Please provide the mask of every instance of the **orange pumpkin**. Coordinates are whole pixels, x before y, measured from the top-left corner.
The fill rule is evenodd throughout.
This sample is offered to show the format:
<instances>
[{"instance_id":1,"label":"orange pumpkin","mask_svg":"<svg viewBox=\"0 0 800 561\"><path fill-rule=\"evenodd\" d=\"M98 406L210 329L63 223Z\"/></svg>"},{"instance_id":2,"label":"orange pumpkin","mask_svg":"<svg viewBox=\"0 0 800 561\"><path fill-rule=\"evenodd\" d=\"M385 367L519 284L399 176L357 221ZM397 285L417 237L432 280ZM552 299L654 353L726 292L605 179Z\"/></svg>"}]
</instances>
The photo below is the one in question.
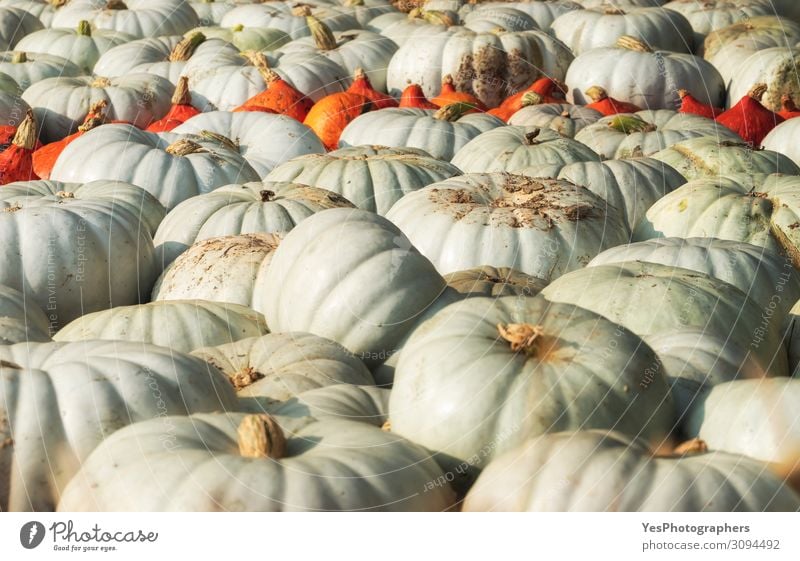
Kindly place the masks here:
<instances>
[{"instance_id":1,"label":"orange pumpkin","mask_svg":"<svg viewBox=\"0 0 800 561\"><path fill-rule=\"evenodd\" d=\"M191 105L191 96L188 86L188 77L182 75L179 80L171 100L172 105L169 111L162 119L155 121L148 126L146 130L152 132L168 132L180 125L192 117L200 113L200 111Z\"/></svg>"},{"instance_id":2,"label":"orange pumpkin","mask_svg":"<svg viewBox=\"0 0 800 561\"><path fill-rule=\"evenodd\" d=\"M705 104L695 98L691 93L684 89L679 89L678 93L681 100L681 105L678 110L680 112L694 114L713 119L719 115L725 110Z\"/></svg>"},{"instance_id":3,"label":"orange pumpkin","mask_svg":"<svg viewBox=\"0 0 800 561\"><path fill-rule=\"evenodd\" d=\"M438 109L438 106L429 101L424 94L419 84L411 84L402 91L398 107L405 108L431 109L433 110Z\"/></svg>"},{"instance_id":4,"label":"orange pumpkin","mask_svg":"<svg viewBox=\"0 0 800 561\"><path fill-rule=\"evenodd\" d=\"M717 117L717 122L732 130L753 147L759 147L764 137L776 126L784 121L783 117L763 106L760 101L767 88L766 84L760 83L753 86L749 92L735 105Z\"/></svg>"},{"instance_id":5,"label":"orange pumpkin","mask_svg":"<svg viewBox=\"0 0 800 561\"><path fill-rule=\"evenodd\" d=\"M641 108L631 103L617 100L608 96L607 92L601 87L597 86L593 86L584 92L593 101L585 107L593 109L606 116L622 113L634 113L642 110Z\"/></svg>"},{"instance_id":6,"label":"orange pumpkin","mask_svg":"<svg viewBox=\"0 0 800 561\"><path fill-rule=\"evenodd\" d=\"M479 100L474 96L466 92L460 92L455 89L453 77L449 74L444 77L439 95L430 101L438 107L443 107L455 103L466 103L472 105L477 111L486 111L487 107Z\"/></svg>"},{"instance_id":7,"label":"orange pumpkin","mask_svg":"<svg viewBox=\"0 0 800 561\"><path fill-rule=\"evenodd\" d=\"M323 143L327 150L335 150L338 146L339 137L346 126L355 118L372 109L372 102L362 95L346 92L341 92L328 95L315 103L304 121L317 135Z\"/></svg>"},{"instance_id":8,"label":"orange pumpkin","mask_svg":"<svg viewBox=\"0 0 800 561\"><path fill-rule=\"evenodd\" d=\"M32 155L37 143L36 132L36 124L33 112L29 108L25 117L18 127L9 147L0 154L0 185L4 185L12 182L39 179L33 169L32 160Z\"/></svg>"},{"instance_id":9,"label":"orange pumpkin","mask_svg":"<svg viewBox=\"0 0 800 561\"><path fill-rule=\"evenodd\" d=\"M234 112L245 111L257 111L283 114L303 122L314 104L312 100L308 98L283 79L274 71L267 67L267 60L263 53L255 52L247 55L250 60L260 73L266 85L266 89L250 98L234 110Z\"/></svg>"},{"instance_id":10,"label":"orange pumpkin","mask_svg":"<svg viewBox=\"0 0 800 561\"><path fill-rule=\"evenodd\" d=\"M354 81L346 91L350 93L361 95L371 101L374 109L379 109L391 107L398 107L398 102L392 97L386 94L379 92L373 88L366 73L360 68L356 68L354 75Z\"/></svg>"},{"instance_id":11,"label":"orange pumpkin","mask_svg":"<svg viewBox=\"0 0 800 561\"><path fill-rule=\"evenodd\" d=\"M519 99L519 101L505 106L502 103L499 107L489 110L488 113L497 117L506 122L519 110L530 105L536 105L544 103L550 103L545 101L545 97L540 94L533 91L526 91Z\"/></svg>"},{"instance_id":12,"label":"orange pumpkin","mask_svg":"<svg viewBox=\"0 0 800 561\"><path fill-rule=\"evenodd\" d=\"M557 80L549 78L540 78L524 89L508 97L496 108L490 111L493 115L497 116L506 121L517 111L526 105L523 104L523 97L527 94L532 93L540 95L542 100L537 103L566 103L564 95L567 89L565 84ZM529 95L528 100L532 99Z\"/></svg>"},{"instance_id":13,"label":"orange pumpkin","mask_svg":"<svg viewBox=\"0 0 800 561\"><path fill-rule=\"evenodd\" d=\"M100 100L93 104L83 123L79 126L78 131L59 140L45 145L35 150L32 156L32 163L34 172L42 179L49 179L51 173L56 161L63 150L73 141L94 128L105 122L107 102L104 100Z\"/></svg>"}]
</instances>

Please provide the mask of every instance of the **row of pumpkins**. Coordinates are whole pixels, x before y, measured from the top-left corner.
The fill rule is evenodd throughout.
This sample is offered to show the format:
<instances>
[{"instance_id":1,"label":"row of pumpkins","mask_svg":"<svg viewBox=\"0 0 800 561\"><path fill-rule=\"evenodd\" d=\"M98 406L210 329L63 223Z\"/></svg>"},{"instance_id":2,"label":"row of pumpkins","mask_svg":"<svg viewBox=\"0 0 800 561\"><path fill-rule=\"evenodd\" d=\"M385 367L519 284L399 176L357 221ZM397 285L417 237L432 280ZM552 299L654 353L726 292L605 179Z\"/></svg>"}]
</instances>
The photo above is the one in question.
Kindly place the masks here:
<instances>
[{"instance_id":1,"label":"row of pumpkins","mask_svg":"<svg viewBox=\"0 0 800 561\"><path fill-rule=\"evenodd\" d=\"M246 3L163 0L0 1L0 145L0 510L563 510L800 510L800 379L800 236L800 149L791 137L800 125L793 44L800 41L800 5L792 0L672 1L663 8L657 0L489 2L360 0Z\"/></svg>"}]
</instances>

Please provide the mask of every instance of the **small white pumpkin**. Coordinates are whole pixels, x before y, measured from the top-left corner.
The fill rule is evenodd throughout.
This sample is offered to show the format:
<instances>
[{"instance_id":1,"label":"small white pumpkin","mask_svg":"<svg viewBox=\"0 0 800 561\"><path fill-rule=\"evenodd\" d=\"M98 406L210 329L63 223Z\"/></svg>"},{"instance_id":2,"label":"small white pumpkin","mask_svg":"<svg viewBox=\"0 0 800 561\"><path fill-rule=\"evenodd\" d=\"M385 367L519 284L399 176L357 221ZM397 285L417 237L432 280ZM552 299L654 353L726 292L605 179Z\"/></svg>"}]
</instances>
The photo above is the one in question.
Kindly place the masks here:
<instances>
[{"instance_id":1,"label":"small white pumpkin","mask_svg":"<svg viewBox=\"0 0 800 561\"><path fill-rule=\"evenodd\" d=\"M246 407L254 411L262 407L274 406L274 402L284 402L309 390L334 385L374 385L374 381L364 363L340 345L332 341L312 334L295 332L269 334L259 337L249 338L217 346L197 349L191 353L216 367L228 376Z\"/></svg>"},{"instance_id":2,"label":"small white pumpkin","mask_svg":"<svg viewBox=\"0 0 800 561\"><path fill-rule=\"evenodd\" d=\"M20 92L24 91L32 84L44 79L60 76L78 76L83 73L77 66L68 60L59 56L15 50L0 53L0 72L13 78L19 86Z\"/></svg>"},{"instance_id":3,"label":"small white pumpkin","mask_svg":"<svg viewBox=\"0 0 800 561\"><path fill-rule=\"evenodd\" d=\"M766 84L767 88L760 100L763 105L773 111L781 111L781 96L787 94L795 98L800 96L800 79L796 76L800 69L800 63L797 59L800 55L800 48L794 47L778 46L771 48L766 48L755 52L743 62L732 76L728 89L727 106L732 108L756 84Z\"/></svg>"},{"instance_id":4,"label":"small white pumpkin","mask_svg":"<svg viewBox=\"0 0 800 561\"><path fill-rule=\"evenodd\" d=\"M109 124L95 128L71 142L60 154L51 173L51 178L64 181L89 181L102 178L131 182L150 192L169 210L188 198L211 191L218 187L242 181L255 181L259 178L257 173L230 143L198 136L169 133L150 133L126 124Z\"/></svg>"},{"instance_id":5,"label":"small white pumpkin","mask_svg":"<svg viewBox=\"0 0 800 561\"><path fill-rule=\"evenodd\" d=\"M525 106L513 114L508 121L508 125L545 128L552 130L565 137L572 138L582 129L602 118L602 114L592 109L570 104L546 103Z\"/></svg>"},{"instance_id":6,"label":"small white pumpkin","mask_svg":"<svg viewBox=\"0 0 800 561\"><path fill-rule=\"evenodd\" d=\"M712 31L723 28L737 22L748 20L756 16L775 15L772 0L716 0L712 2L699 2L695 0L674 0L665 4L663 8L681 13L690 23L694 31L695 45L702 45L705 38Z\"/></svg>"},{"instance_id":7,"label":"small white pumpkin","mask_svg":"<svg viewBox=\"0 0 800 561\"><path fill-rule=\"evenodd\" d=\"M411 108L388 108L363 114L357 117L346 126L340 137L339 147L346 147L364 145L375 145L404 148L420 148L435 158L450 161L458 150L481 133L504 125L503 121L486 113L464 114L465 108L456 103L436 111Z\"/></svg>"},{"instance_id":8,"label":"small white pumpkin","mask_svg":"<svg viewBox=\"0 0 800 561\"><path fill-rule=\"evenodd\" d=\"M454 165L431 157L423 150L411 148L388 148L380 146L356 146L337 150L324 154L314 154L295 158L276 167L266 178L271 181L291 181L320 187L340 194L359 208L385 215L393 205L405 195L428 185L461 174L460 170Z\"/></svg>"},{"instance_id":9,"label":"small white pumpkin","mask_svg":"<svg viewBox=\"0 0 800 561\"><path fill-rule=\"evenodd\" d=\"M740 455L706 451L703 441L692 441L689 447L677 447L674 453L654 455L646 443L618 433L591 430L547 435L527 441L496 460L483 472L464 502L463 511L568 512L584 511L643 512L793 512L800 508L800 497L763 463Z\"/></svg>"},{"instance_id":10,"label":"small white pumpkin","mask_svg":"<svg viewBox=\"0 0 800 561\"><path fill-rule=\"evenodd\" d=\"M277 249L269 266L265 283L269 289L263 295L263 302L257 307L267 316L271 331L303 331L329 338L341 344L370 366L384 361L423 311L435 301L446 285L429 260L423 257L399 229L387 219L365 210L340 208L320 212L304 221L288 233Z\"/></svg>"},{"instance_id":11,"label":"small white pumpkin","mask_svg":"<svg viewBox=\"0 0 800 561\"><path fill-rule=\"evenodd\" d=\"M110 49L101 55L94 66L94 72L98 75L110 78L122 76L128 73L135 67L140 65L168 59L172 51L183 38L178 35L163 36L147 38L126 42Z\"/></svg>"},{"instance_id":12,"label":"small white pumpkin","mask_svg":"<svg viewBox=\"0 0 800 561\"><path fill-rule=\"evenodd\" d=\"M361 27L355 17L340 10L329 8L317 8L307 9L309 5L294 7L288 3L280 2L266 2L239 5L224 15L219 23L223 27L233 27L237 25L246 25L273 28L283 31L293 39L309 36L311 32L307 17L311 16L322 21L333 31L344 31Z\"/></svg>"},{"instance_id":13,"label":"small white pumpkin","mask_svg":"<svg viewBox=\"0 0 800 561\"><path fill-rule=\"evenodd\" d=\"M26 36L39 30L44 29L42 23L33 15L25 10L15 7L8 7L4 6L0 8L0 50L8 50L13 48Z\"/></svg>"},{"instance_id":14,"label":"small white pumpkin","mask_svg":"<svg viewBox=\"0 0 800 561\"><path fill-rule=\"evenodd\" d=\"M767 150L780 153L789 158L797 165L800 166L800 145L793 140L800 131L800 121L793 118L787 120L773 128L762 141L762 147Z\"/></svg>"},{"instance_id":15,"label":"small white pumpkin","mask_svg":"<svg viewBox=\"0 0 800 561\"><path fill-rule=\"evenodd\" d=\"M183 0L71 0L67 5L57 10L53 18L51 28L74 28L83 20L89 21L93 28L110 30L129 34L137 38L152 37L163 35L179 35L199 25L198 17L189 3Z\"/></svg>"},{"instance_id":16,"label":"small white pumpkin","mask_svg":"<svg viewBox=\"0 0 800 561\"><path fill-rule=\"evenodd\" d=\"M547 281L508 267L499 267L483 266L447 274L444 277L449 287L466 296L472 297L485 296L490 297L513 296L535 296L547 285Z\"/></svg>"},{"instance_id":17,"label":"small white pumpkin","mask_svg":"<svg viewBox=\"0 0 800 561\"><path fill-rule=\"evenodd\" d=\"M26 298L23 293L7 286L0 284L0 345L8 345L27 342L45 342L51 340L49 335L50 329L49 320L36 303Z\"/></svg>"},{"instance_id":18,"label":"small white pumpkin","mask_svg":"<svg viewBox=\"0 0 800 561\"><path fill-rule=\"evenodd\" d=\"M219 371L199 359L168 349L140 343L92 340L78 343L24 343L0 346L0 443L0 508L4 511L52 511L69 481L98 445L118 429L141 421L154 420L163 435L171 433L171 426L166 423L167 416L236 409L237 401L233 388Z\"/></svg>"},{"instance_id":19,"label":"small white pumpkin","mask_svg":"<svg viewBox=\"0 0 800 561\"><path fill-rule=\"evenodd\" d=\"M589 147L579 141L567 138L553 131L536 127L506 126L486 131L474 138L456 152L452 159L452 163L466 173L495 172L517 173L530 166L546 164L563 166L575 162L600 161L600 156Z\"/></svg>"},{"instance_id":20,"label":"small white pumpkin","mask_svg":"<svg viewBox=\"0 0 800 561\"><path fill-rule=\"evenodd\" d=\"M186 200L170 212L155 236L155 244L165 266L196 242L216 237L243 234L285 234L302 221L315 213L332 208L353 208L352 204L338 194L322 189L300 184L283 182L255 182L242 184L232 184Z\"/></svg>"},{"instance_id":21,"label":"small white pumpkin","mask_svg":"<svg viewBox=\"0 0 800 561\"><path fill-rule=\"evenodd\" d=\"M207 37L221 39L233 45L241 51L253 50L258 51L271 51L277 49L291 41L289 35L278 29L253 26L238 25L233 27L199 27L187 33L186 36L195 32L200 32ZM215 2L213 4L220 4Z\"/></svg>"},{"instance_id":22,"label":"small white pumpkin","mask_svg":"<svg viewBox=\"0 0 800 561\"><path fill-rule=\"evenodd\" d=\"M321 420L330 419L349 420L361 422L386 429L386 425L388 418L388 406L390 390L367 385L335 384L305 391L286 401L272 406L269 411L276 415L288 417L297 417L310 416Z\"/></svg>"},{"instance_id":23,"label":"small white pumpkin","mask_svg":"<svg viewBox=\"0 0 800 561\"><path fill-rule=\"evenodd\" d=\"M584 266L600 251L626 242L630 235L621 211L612 207L592 192L565 181L550 179L534 179L519 175L494 173L490 174L467 174L436 183L407 195L396 204L387 215L409 238L414 245L444 274L479 266L511 267L547 281Z\"/></svg>"},{"instance_id":24,"label":"small white pumpkin","mask_svg":"<svg viewBox=\"0 0 800 561\"><path fill-rule=\"evenodd\" d=\"M489 32L499 29L513 32L533 30L538 30L539 26L531 16L525 12L511 7L491 5L482 5L472 10L462 18L462 25L466 28L476 32Z\"/></svg>"}]
</instances>

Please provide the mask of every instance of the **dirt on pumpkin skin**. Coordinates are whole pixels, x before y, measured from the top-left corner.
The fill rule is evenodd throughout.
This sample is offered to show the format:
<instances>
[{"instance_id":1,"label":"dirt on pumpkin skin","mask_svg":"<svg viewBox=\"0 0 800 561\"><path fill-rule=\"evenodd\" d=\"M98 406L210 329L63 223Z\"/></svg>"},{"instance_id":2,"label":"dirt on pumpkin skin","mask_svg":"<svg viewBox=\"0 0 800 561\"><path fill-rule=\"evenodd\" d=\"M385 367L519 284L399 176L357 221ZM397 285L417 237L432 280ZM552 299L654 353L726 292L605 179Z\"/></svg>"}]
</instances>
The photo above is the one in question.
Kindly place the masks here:
<instances>
[{"instance_id":1,"label":"dirt on pumpkin skin","mask_svg":"<svg viewBox=\"0 0 800 561\"><path fill-rule=\"evenodd\" d=\"M532 60L527 60L517 48L507 52L501 47L488 45L476 51L463 55L456 70L452 75L455 89L472 94L489 107L496 107L506 98L530 83L540 75L538 70L543 64L542 54L538 50Z\"/></svg>"}]
</instances>

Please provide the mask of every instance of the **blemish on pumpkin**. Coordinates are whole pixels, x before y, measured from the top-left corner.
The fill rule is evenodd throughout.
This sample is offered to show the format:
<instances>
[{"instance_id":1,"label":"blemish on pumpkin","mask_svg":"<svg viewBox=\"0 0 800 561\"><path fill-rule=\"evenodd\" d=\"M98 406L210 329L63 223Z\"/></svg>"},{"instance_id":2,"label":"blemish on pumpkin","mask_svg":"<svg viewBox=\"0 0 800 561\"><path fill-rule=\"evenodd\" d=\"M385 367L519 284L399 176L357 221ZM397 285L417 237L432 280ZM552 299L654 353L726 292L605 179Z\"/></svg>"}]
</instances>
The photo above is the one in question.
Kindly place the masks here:
<instances>
[{"instance_id":1,"label":"blemish on pumpkin","mask_svg":"<svg viewBox=\"0 0 800 561\"><path fill-rule=\"evenodd\" d=\"M687 199L683 199L678 203L678 208L679 212L684 212L688 207L688 203Z\"/></svg>"},{"instance_id":2,"label":"blemish on pumpkin","mask_svg":"<svg viewBox=\"0 0 800 561\"><path fill-rule=\"evenodd\" d=\"M521 352L532 358L542 361L551 359L557 350L558 338L547 335L544 329L541 325L534 325L526 323L512 324L506 324L504 325L499 323L496 327L499 334L499 338L509 343L510 347L513 352Z\"/></svg>"},{"instance_id":3,"label":"blemish on pumpkin","mask_svg":"<svg viewBox=\"0 0 800 561\"><path fill-rule=\"evenodd\" d=\"M229 375L229 380L237 391L247 387L260 379L264 378L266 376L249 366L248 366L237 372Z\"/></svg>"}]
</instances>

